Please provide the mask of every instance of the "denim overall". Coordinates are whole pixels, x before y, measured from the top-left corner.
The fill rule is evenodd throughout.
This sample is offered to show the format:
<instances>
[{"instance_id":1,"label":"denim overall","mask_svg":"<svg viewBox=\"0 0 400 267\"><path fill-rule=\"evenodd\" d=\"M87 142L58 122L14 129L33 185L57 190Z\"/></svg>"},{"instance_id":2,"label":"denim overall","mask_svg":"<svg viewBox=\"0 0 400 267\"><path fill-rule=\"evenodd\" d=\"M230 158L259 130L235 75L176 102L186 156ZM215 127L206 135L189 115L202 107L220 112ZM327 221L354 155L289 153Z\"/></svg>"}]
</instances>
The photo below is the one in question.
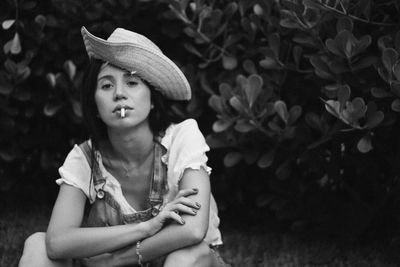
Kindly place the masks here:
<instances>
[{"instance_id":1,"label":"denim overall","mask_svg":"<svg viewBox=\"0 0 400 267\"><path fill-rule=\"evenodd\" d=\"M90 227L100 227L127 224L143 222L150 219L158 214L163 203L163 196L168 192L167 171L167 165L162 162L161 157L166 153L166 149L161 144L161 136L155 136L153 172L151 179L149 195L148 199L149 207L145 210L130 214L123 214L119 205L109 193L103 190L106 180L102 175L99 165L99 156L93 161L91 155L91 149L87 141L79 145L87 160L92 170L93 185L96 193L96 200L90 207L89 214L85 226ZM162 267L166 257L161 257L148 263L143 266L154 267ZM225 263L215 247L210 246L221 266L230 266ZM87 260L83 259L78 264L73 266L85 266L92 267Z\"/></svg>"},{"instance_id":2,"label":"denim overall","mask_svg":"<svg viewBox=\"0 0 400 267\"><path fill-rule=\"evenodd\" d=\"M98 156L94 161L92 158L91 149L87 141L79 145L85 156L92 170L92 175L94 190L96 193L96 200L90 207L89 213L85 225L87 227L101 227L137 223L149 220L150 219L158 214L163 203L163 196L168 192L167 173L167 166L161 161L161 157L166 153L166 149L161 144L161 137L156 135L155 139L153 167L153 171L151 178L150 189L148 199L148 209L129 214L122 214L119 203L115 201L112 195L103 189L107 180L102 175L99 165L100 158ZM163 256L160 260L154 261L146 266L161 266L164 260ZM81 264L85 266L85 260L82 260Z\"/></svg>"}]
</instances>

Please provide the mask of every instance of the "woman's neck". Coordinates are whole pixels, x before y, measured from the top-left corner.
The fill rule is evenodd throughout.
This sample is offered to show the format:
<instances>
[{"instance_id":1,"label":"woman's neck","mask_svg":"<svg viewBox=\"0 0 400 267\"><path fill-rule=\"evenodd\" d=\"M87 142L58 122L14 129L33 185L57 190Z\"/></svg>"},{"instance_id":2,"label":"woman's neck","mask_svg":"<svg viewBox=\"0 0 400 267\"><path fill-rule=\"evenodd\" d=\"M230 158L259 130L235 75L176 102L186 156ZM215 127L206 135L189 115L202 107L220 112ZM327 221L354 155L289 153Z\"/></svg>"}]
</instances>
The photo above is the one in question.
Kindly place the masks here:
<instances>
[{"instance_id":1,"label":"woman's neck","mask_svg":"<svg viewBox=\"0 0 400 267\"><path fill-rule=\"evenodd\" d=\"M154 145L153 138L153 134L148 125L141 127L136 127L132 129L119 131L110 129L108 131L109 143L110 147L110 152L120 159L127 163L131 165L139 165L148 158L148 156L152 153Z\"/></svg>"}]
</instances>

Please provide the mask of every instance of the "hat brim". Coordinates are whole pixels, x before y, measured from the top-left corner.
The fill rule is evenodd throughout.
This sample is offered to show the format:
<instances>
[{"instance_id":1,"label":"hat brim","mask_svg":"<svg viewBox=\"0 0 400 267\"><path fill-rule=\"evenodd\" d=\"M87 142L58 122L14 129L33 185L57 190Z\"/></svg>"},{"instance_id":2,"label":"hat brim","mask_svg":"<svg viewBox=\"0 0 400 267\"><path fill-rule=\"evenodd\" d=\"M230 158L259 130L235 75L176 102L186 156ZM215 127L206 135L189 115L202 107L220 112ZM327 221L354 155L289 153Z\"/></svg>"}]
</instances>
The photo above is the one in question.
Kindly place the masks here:
<instances>
[{"instance_id":1,"label":"hat brim","mask_svg":"<svg viewBox=\"0 0 400 267\"><path fill-rule=\"evenodd\" d=\"M124 69L134 71L158 90L167 98L175 100L189 100L191 97L191 88L185 76L175 63L159 51L153 51L137 44L125 42L110 42L95 36L82 27L81 31L86 49L89 57L97 58Z\"/></svg>"}]
</instances>

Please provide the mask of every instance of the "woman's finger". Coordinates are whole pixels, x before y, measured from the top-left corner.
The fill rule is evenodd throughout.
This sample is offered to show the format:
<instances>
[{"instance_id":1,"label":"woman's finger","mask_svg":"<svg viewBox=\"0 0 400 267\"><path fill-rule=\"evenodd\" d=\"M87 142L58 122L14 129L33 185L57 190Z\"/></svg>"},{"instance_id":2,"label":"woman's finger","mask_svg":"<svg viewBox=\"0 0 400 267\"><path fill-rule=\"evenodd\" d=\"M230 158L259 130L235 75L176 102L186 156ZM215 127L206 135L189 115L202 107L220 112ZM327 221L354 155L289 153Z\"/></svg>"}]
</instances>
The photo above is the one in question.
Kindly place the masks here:
<instances>
[{"instance_id":1,"label":"woman's finger","mask_svg":"<svg viewBox=\"0 0 400 267\"><path fill-rule=\"evenodd\" d=\"M181 204L196 210L200 209L201 205L197 202L191 199L184 197L179 197L181 198L174 199L174 200L170 202L165 205L164 209L170 209L170 206L178 204Z\"/></svg>"},{"instance_id":2,"label":"woman's finger","mask_svg":"<svg viewBox=\"0 0 400 267\"><path fill-rule=\"evenodd\" d=\"M179 198L173 201L173 203L186 205L186 206L196 209L200 209L201 206L200 203L197 202L191 199L184 197L180 197L182 198Z\"/></svg>"},{"instance_id":3,"label":"woman's finger","mask_svg":"<svg viewBox=\"0 0 400 267\"><path fill-rule=\"evenodd\" d=\"M185 197L192 195L194 195L198 193L198 189L196 188L190 188L188 189L183 189L181 190L177 193L176 198Z\"/></svg>"},{"instance_id":4,"label":"woman's finger","mask_svg":"<svg viewBox=\"0 0 400 267\"><path fill-rule=\"evenodd\" d=\"M186 222L180 217L180 215L173 211L168 211L166 214L166 215L168 218L173 220L182 225Z\"/></svg>"},{"instance_id":5,"label":"woman's finger","mask_svg":"<svg viewBox=\"0 0 400 267\"><path fill-rule=\"evenodd\" d=\"M181 204L177 203L179 204L177 204L173 207L174 209L172 210L179 213L183 213L191 215L195 215L197 214L197 210L188 206Z\"/></svg>"}]
</instances>

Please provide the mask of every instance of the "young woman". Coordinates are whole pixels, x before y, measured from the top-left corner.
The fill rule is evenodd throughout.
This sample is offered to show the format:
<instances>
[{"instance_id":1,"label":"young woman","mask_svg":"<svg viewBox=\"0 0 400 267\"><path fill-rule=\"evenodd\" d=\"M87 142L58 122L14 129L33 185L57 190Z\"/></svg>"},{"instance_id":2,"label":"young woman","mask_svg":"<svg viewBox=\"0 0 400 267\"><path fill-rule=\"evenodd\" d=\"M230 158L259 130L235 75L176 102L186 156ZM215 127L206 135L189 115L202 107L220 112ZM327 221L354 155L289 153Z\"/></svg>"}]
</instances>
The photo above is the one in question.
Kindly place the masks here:
<instances>
[{"instance_id":1,"label":"young woman","mask_svg":"<svg viewBox=\"0 0 400 267\"><path fill-rule=\"evenodd\" d=\"M179 69L155 44L145 37L134 32L119 28L114 31L106 41L91 34L83 27L82 35L90 60L82 90L82 105L84 120L89 132L89 140L73 148L59 170L60 177L57 181L60 189L46 233L35 233L27 239L19 266L98 266L225 266L215 247L222 244L216 203L210 192L209 169L205 152L209 150L195 120L189 119L178 123L174 118L170 105L171 101L191 99L191 91L187 80ZM86 201L90 202L88 216L84 215Z\"/></svg>"}]
</instances>

